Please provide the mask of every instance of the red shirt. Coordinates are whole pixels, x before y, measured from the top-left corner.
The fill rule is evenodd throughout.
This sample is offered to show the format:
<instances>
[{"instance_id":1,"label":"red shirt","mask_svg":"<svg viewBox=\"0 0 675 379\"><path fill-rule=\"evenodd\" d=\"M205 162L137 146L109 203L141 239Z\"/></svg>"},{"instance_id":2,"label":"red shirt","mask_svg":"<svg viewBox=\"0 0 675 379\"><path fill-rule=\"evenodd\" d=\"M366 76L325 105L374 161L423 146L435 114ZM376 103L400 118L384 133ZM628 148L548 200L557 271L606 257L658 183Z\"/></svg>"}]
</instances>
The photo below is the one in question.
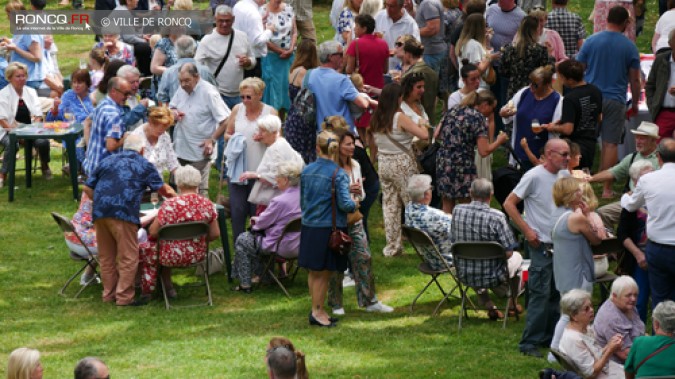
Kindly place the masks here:
<instances>
[{"instance_id":1,"label":"red shirt","mask_svg":"<svg viewBox=\"0 0 675 379\"><path fill-rule=\"evenodd\" d=\"M382 89L384 85L384 69L388 68L389 50L387 43L382 39L377 37L373 34L364 34L359 38L351 42L347 50L348 56L356 57L356 44L358 44L358 52L359 72L362 76L365 84Z\"/></svg>"}]
</instances>

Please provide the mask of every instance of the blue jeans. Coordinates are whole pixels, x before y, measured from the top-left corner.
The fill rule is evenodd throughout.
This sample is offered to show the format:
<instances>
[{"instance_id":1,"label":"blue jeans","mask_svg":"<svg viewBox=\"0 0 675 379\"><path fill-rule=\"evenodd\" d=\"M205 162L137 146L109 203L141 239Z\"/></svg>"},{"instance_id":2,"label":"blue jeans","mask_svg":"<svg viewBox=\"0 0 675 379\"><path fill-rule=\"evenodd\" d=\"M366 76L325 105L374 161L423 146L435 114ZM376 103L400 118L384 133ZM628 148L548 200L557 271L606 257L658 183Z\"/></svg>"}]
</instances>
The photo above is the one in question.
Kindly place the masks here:
<instances>
[{"instance_id":1,"label":"blue jeans","mask_svg":"<svg viewBox=\"0 0 675 379\"><path fill-rule=\"evenodd\" d=\"M649 300L651 292L650 287L649 276L649 272L643 269L636 265L633 275L633 277L637 284L639 290L638 295L637 302L636 306L640 317L643 322L646 322L647 318L647 313Z\"/></svg>"},{"instance_id":2,"label":"blue jeans","mask_svg":"<svg viewBox=\"0 0 675 379\"><path fill-rule=\"evenodd\" d=\"M369 186L364 188L366 195L360 205L359 211L363 214L363 226L367 237L370 242L368 227L368 219L369 211L372 206L377 199L380 189L380 184L379 179L373 183Z\"/></svg>"},{"instance_id":3,"label":"blue jeans","mask_svg":"<svg viewBox=\"0 0 675 379\"><path fill-rule=\"evenodd\" d=\"M671 300L675 301L675 246L656 243L649 240L645 249L646 257L649 269L649 280L652 298L652 309L662 301L667 300Z\"/></svg>"},{"instance_id":4,"label":"blue jeans","mask_svg":"<svg viewBox=\"0 0 675 379\"><path fill-rule=\"evenodd\" d=\"M223 157L225 146L225 141L222 135L218 140L217 153L216 162L215 164L216 170L220 171L222 166L224 171L219 174L226 178L227 169L226 166L223 166ZM231 111L237 103L238 105L241 101L241 98L239 96L231 97L225 96L221 94L221 97Z\"/></svg>"},{"instance_id":5,"label":"blue jeans","mask_svg":"<svg viewBox=\"0 0 675 379\"><path fill-rule=\"evenodd\" d=\"M560 295L555 286L554 279L552 257L544 256L544 246L540 244L538 248L527 245L531 262L529 270L528 289L529 303L528 301L526 324L519 346L521 352L539 347L549 347L551 342L557 322L560 317L559 305Z\"/></svg>"},{"instance_id":6,"label":"blue jeans","mask_svg":"<svg viewBox=\"0 0 675 379\"><path fill-rule=\"evenodd\" d=\"M441 62L442 64L443 59L447 59L447 51L442 52L444 53L432 54L424 54L423 57L424 62L436 72L440 72Z\"/></svg>"}]
</instances>

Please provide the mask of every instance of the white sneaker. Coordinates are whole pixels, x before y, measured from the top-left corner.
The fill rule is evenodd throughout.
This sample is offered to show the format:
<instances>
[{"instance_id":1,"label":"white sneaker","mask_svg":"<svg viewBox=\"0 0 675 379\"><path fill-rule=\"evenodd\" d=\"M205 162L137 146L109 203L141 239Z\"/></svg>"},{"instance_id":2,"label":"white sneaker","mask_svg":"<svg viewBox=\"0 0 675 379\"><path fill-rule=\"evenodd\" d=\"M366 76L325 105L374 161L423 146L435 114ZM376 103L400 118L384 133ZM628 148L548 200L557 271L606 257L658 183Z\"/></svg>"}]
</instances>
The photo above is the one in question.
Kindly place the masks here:
<instances>
[{"instance_id":1,"label":"white sneaker","mask_svg":"<svg viewBox=\"0 0 675 379\"><path fill-rule=\"evenodd\" d=\"M337 315L340 316L345 315L345 311L344 308L333 308L332 311L333 315Z\"/></svg>"},{"instance_id":2,"label":"white sneaker","mask_svg":"<svg viewBox=\"0 0 675 379\"><path fill-rule=\"evenodd\" d=\"M547 356L547 359L549 363L553 364L558 362L554 355L550 352L549 352Z\"/></svg>"},{"instance_id":3,"label":"white sneaker","mask_svg":"<svg viewBox=\"0 0 675 379\"><path fill-rule=\"evenodd\" d=\"M345 276L342 283L344 289L346 287L351 287L355 286L355 282L352 277L348 276Z\"/></svg>"},{"instance_id":4,"label":"white sneaker","mask_svg":"<svg viewBox=\"0 0 675 379\"><path fill-rule=\"evenodd\" d=\"M379 302L370 305L366 307L366 311L368 312L389 313L393 312L394 308L391 307L378 301Z\"/></svg>"}]
</instances>

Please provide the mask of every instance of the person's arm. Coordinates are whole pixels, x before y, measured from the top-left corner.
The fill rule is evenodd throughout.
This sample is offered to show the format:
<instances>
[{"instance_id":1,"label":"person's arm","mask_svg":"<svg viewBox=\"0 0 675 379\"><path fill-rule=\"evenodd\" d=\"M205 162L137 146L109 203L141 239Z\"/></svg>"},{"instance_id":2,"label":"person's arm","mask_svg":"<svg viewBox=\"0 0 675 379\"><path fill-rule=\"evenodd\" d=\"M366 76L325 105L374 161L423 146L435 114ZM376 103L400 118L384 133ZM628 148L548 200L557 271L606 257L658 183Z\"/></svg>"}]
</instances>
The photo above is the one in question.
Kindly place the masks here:
<instances>
[{"instance_id":1,"label":"person's arm","mask_svg":"<svg viewBox=\"0 0 675 379\"><path fill-rule=\"evenodd\" d=\"M500 132L496 139L492 143L488 143L488 137L478 137L477 142L477 149L480 156L484 158L488 156L495 150L509 139L505 133Z\"/></svg>"},{"instance_id":2,"label":"person's arm","mask_svg":"<svg viewBox=\"0 0 675 379\"><path fill-rule=\"evenodd\" d=\"M165 183L164 183L160 189L158 190L159 194L167 198L171 198L177 196L176 192L174 190L171 186Z\"/></svg>"},{"instance_id":3,"label":"person's arm","mask_svg":"<svg viewBox=\"0 0 675 379\"><path fill-rule=\"evenodd\" d=\"M543 129L549 132L554 133L558 133L564 135L569 135L573 132L574 126L573 122L560 123L559 121L553 122L549 124L542 125Z\"/></svg>"},{"instance_id":4,"label":"person's arm","mask_svg":"<svg viewBox=\"0 0 675 379\"><path fill-rule=\"evenodd\" d=\"M432 37L440 32L440 22L441 22L440 18L434 18L436 19L431 19L427 20L425 25L419 29L420 36L423 37Z\"/></svg>"},{"instance_id":5,"label":"person's arm","mask_svg":"<svg viewBox=\"0 0 675 379\"><path fill-rule=\"evenodd\" d=\"M40 62L42 58L42 54L40 44L36 41L31 42L28 50L24 50L17 46L17 45L10 41L6 44L6 48L11 51L13 51L23 58L35 63Z\"/></svg>"},{"instance_id":6,"label":"person's arm","mask_svg":"<svg viewBox=\"0 0 675 379\"><path fill-rule=\"evenodd\" d=\"M639 110L639 101L641 93L641 81L640 77L641 73L639 68L631 68L629 71L629 78L631 90L632 97L633 101L631 102L631 106L634 114L637 114Z\"/></svg>"},{"instance_id":7,"label":"person's arm","mask_svg":"<svg viewBox=\"0 0 675 379\"><path fill-rule=\"evenodd\" d=\"M568 219L568 227L571 233L579 233L583 235L591 245L599 245L602 240L598 235L588 218L585 214L576 212L572 212ZM587 205L585 208L587 209Z\"/></svg>"},{"instance_id":8,"label":"person's arm","mask_svg":"<svg viewBox=\"0 0 675 379\"><path fill-rule=\"evenodd\" d=\"M164 64L165 64L167 58L163 51L159 49L155 49L152 57L150 69L152 73L156 75L161 76L167 68Z\"/></svg>"},{"instance_id":9,"label":"person's arm","mask_svg":"<svg viewBox=\"0 0 675 379\"><path fill-rule=\"evenodd\" d=\"M352 200L350 190L350 181L347 175L344 171L340 170L337 175L335 184L336 186L336 204L339 209L344 212L354 212L357 208L357 204Z\"/></svg>"},{"instance_id":10,"label":"person's arm","mask_svg":"<svg viewBox=\"0 0 675 379\"><path fill-rule=\"evenodd\" d=\"M539 160L529 147L526 137L523 137L520 142L520 145L523 150L528 158L528 160L533 164L531 165L536 166L540 164Z\"/></svg>"},{"instance_id":11,"label":"person's arm","mask_svg":"<svg viewBox=\"0 0 675 379\"><path fill-rule=\"evenodd\" d=\"M107 137L106 140L106 148L109 152L113 152L123 147L125 139L129 132L125 132L123 136L119 139L117 139L113 137Z\"/></svg>"},{"instance_id":12,"label":"person's arm","mask_svg":"<svg viewBox=\"0 0 675 379\"><path fill-rule=\"evenodd\" d=\"M611 171L609 170L604 170L592 176L591 177L588 181L592 183L597 182L613 181L615 178Z\"/></svg>"},{"instance_id":13,"label":"person's arm","mask_svg":"<svg viewBox=\"0 0 675 379\"><path fill-rule=\"evenodd\" d=\"M149 227L148 228L148 235L154 239L158 238L158 234L160 227L158 217L155 217L153 221Z\"/></svg>"},{"instance_id":14,"label":"person's arm","mask_svg":"<svg viewBox=\"0 0 675 379\"><path fill-rule=\"evenodd\" d=\"M227 142L234 133L235 131L235 123L236 117L240 107L237 103L234 107L229 117L220 124L212 136L212 139L218 139L222 135L224 135L224 138Z\"/></svg>"},{"instance_id":15,"label":"person's arm","mask_svg":"<svg viewBox=\"0 0 675 379\"><path fill-rule=\"evenodd\" d=\"M94 190L88 186L87 185L83 185L82 188L83 193L85 193L93 202L94 196Z\"/></svg>"},{"instance_id":16,"label":"person's arm","mask_svg":"<svg viewBox=\"0 0 675 379\"><path fill-rule=\"evenodd\" d=\"M146 112L147 108L146 106L148 103L147 99L142 99L135 107L125 112L120 116L123 124L127 126L132 125L144 119Z\"/></svg>"},{"instance_id":17,"label":"person's arm","mask_svg":"<svg viewBox=\"0 0 675 379\"><path fill-rule=\"evenodd\" d=\"M398 118L398 127L411 134L423 140L428 140L429 134L426 128L412 121L412 119L405 114L401 113Z\"/></svg>"},{"instance_id":18,"label":"person's arm","mask_svg":"<svg viewBox=\"0 0 675 379\"><path fill-rule=\"evenodd\" d=\"M359 95L353 101L354 104L363 109L365 109L369 107L371 103L371 99L367 96L363 96Z\"/></svg>"},{"instance_id":19,"label":"person's arm","mask_svg":"<svg viewBox=\"0 0 675 379\"><path fill-rule=\"evenodd\" d=\"M528 243L533 247L537 248L540 244L537 234L525 221L522 216L519 212L517 208L518 203L522 201L516 194L511 192L504 202L503 206L505 211L523 234Z\"/></svg>"},{"instance_id":20,"label":"person's arm","mask_svg":"<svg viewBox=\"0 0 675 379\"><path fill-rule=\"evenodd\" d=\"M346 74L350 75L354 72L356 64L356 57L348 54L347 55L345 70Z\"/></svg>"},{"instance_id":21,"label":"person's arm","mask_svg":"<svg viewBox=\"0 0 675 379\"><path fill-rule=\"evenodd\" d=\"M84 120L83 125L83 136L85 144L85 147L89 145L90 134L91 130L92 121L90 117L88 117Z\"/></svg>"},{"instance_id":22,"label":"person's arm","mask_svg":"<svg viewBox=\"0 0 675 379\"><path fill-rule=\"evenodd\" d=\"M602 356L594 362L593 367L593 374L587 377L590 379L596 378L601 372L608 362L610 358L617 350L621 348L622 341L622 337L619 335L614 335L610 340L605 347L602 352Z\"/></svg>"},{"instance_id":23,"label":"person's arm","mask_svg":"<svg viewBox=\"0 0 675 379\"><path fill-rule=\"evenodd\" d=\"M217 218L217 215L209 224L209 231L207 236L207 240L209 241L213 241L220 237L220 230Z\"/></svg>"}]
</instances>

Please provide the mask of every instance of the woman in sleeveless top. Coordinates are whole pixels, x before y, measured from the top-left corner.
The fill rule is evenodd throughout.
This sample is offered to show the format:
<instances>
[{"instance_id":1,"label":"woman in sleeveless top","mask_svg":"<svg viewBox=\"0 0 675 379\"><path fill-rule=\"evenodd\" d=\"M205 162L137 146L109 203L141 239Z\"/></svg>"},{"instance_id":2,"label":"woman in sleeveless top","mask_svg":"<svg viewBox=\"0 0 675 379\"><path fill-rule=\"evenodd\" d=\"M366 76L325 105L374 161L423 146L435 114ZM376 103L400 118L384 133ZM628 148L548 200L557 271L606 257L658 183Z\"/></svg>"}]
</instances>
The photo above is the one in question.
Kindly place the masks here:
<instances>
[{"instance_id":1,"label":"woman in sleeveless top","mask_svg":"<svg viewBox=\"0 0 675 379\"><path fill-rule=\"evenodd\" d=\"M402 254L401 235L401 216L402 207L409 201L406 189L408 178L417 172L416 164L412 152L412 140L414 136L424 140L428 139L427 129L417 124L401 111L402 95L402 87L398 84L392 83L385 86L380 95L380 104L372 116L370 127L374 135L378 150L379 171L383 196L383 211L386 240L386 245L383 251L384 255L390 257Z\"/></svg>"}]
</instances>

